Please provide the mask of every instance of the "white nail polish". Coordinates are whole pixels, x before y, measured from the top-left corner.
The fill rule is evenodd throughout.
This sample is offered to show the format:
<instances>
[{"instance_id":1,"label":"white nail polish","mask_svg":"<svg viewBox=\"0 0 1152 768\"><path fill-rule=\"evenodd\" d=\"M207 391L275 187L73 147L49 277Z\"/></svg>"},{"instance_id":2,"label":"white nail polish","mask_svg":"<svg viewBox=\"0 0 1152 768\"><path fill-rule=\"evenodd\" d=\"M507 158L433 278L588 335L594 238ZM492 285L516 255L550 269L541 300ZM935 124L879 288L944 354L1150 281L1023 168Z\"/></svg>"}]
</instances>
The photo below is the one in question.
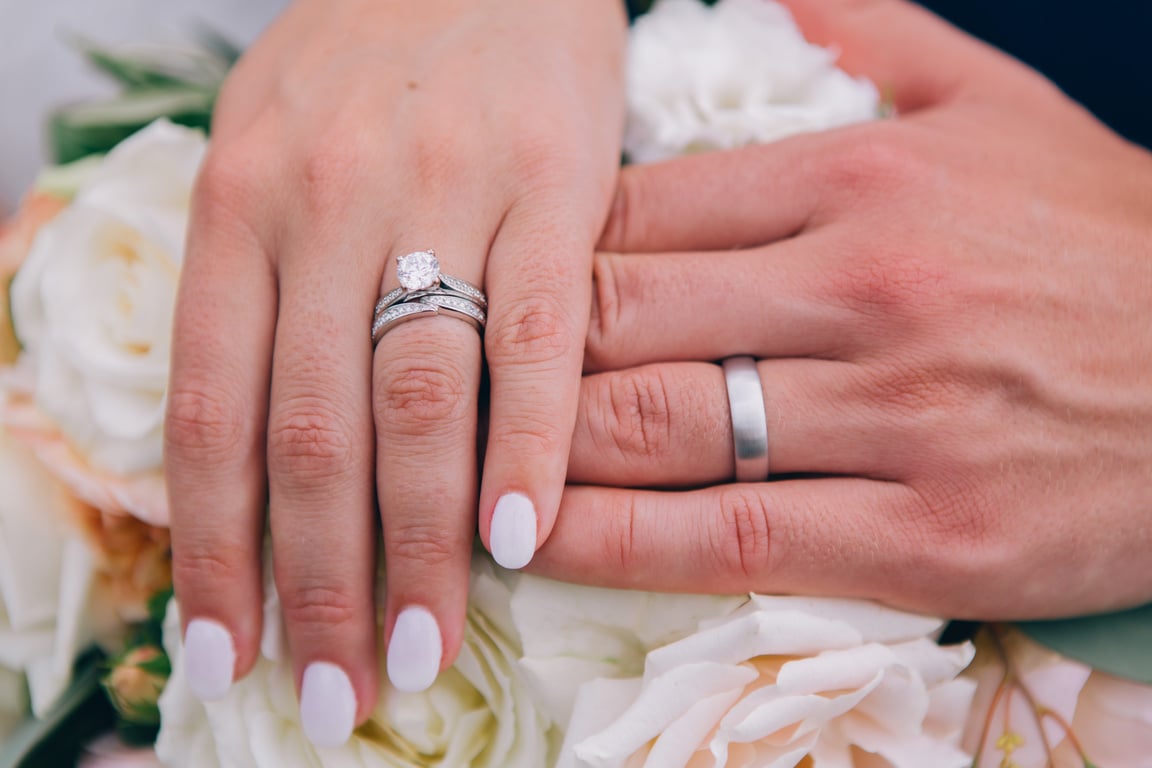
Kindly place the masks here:
<instances>
[{"instance_id":1,"label":"white nail polish","mask_svg":"<svg viewBox=\"0 0 1152 768\"><path fill-rule=\"evenodd\" d=\"M387 652L387 672L392 685L398 690L404 692L419 692L427 689L436 681L442 657L442 639L435 617L427 609L420 606L412 606L405 609L397 616Z\"/></svg>"},{"instance_id":2,"label":"white nail polish","mask_svg":"<svg viewBox=\"0 0 1152 768\"><path fill-rule=\"evenodd\" d=\"M338 747L344 745L352 734L355 723L357 704L355 692L348 676L339 666L328 662L314 662L307 667L303 676L300 701L301 720L304 732L312 744L318 747Z\"/></svg>"},{"instance_id":3,"label":"white nail polish","mask_svg":"<svg viewBox=\"0 0 1152 768\"><path fill-rule=\"evenodd\" d=\"M490 532L490 550L497 563L506 569L520 569L527 565L535 555L537 538L537 517L533 503L527 496L517 493L509 493L501 497L495 505Z\"/></svg>"},{"instance_id":4,"label":"white nail polish","mask_svg":"<svg viewBox=\"0 0 1152 768\"><path fill-rule=\"evenodd\" d=\"M231 687L236 659L236 653L233 638L226 628L213 620L195 619L188 624L184 640L183 663L188 685L193 694L202 701L215 701L223 698Z\"/></svg>"}]
</instances>

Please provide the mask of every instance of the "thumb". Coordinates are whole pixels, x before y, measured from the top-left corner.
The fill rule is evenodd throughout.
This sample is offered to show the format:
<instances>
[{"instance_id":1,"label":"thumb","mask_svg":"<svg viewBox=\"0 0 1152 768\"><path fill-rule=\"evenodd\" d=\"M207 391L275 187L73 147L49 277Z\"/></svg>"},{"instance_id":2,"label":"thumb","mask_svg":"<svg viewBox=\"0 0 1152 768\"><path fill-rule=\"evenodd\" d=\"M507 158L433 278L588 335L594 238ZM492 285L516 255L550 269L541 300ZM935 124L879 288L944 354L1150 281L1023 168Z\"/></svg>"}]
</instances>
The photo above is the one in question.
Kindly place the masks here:
<instances>
[{"instance_id":1,"label":"thumb","mask_svg":"<svg viewBox=\"0 0 1152 768\"><path fill-rule=\"evenodd\" d=\"M1008 57L994 48L962 32L939 17L908 0L780 0L791 11L804 36L812 42L840 52L839 66L851 74L870 78L881 91L892 98L898 111L905 113L949 101L970 84L978 84L984 90L1003 79Z\"/></svg>"}]
</instances>

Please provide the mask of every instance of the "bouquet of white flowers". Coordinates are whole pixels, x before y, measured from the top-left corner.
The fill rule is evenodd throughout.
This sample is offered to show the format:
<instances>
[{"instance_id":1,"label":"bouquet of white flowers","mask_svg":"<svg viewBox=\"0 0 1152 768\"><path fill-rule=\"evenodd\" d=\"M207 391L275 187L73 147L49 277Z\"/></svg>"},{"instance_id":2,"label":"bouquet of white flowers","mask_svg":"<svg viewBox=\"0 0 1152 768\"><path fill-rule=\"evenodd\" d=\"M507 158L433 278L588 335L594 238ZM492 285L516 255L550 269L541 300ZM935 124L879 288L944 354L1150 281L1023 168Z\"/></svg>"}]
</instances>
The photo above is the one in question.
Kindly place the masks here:
<instances>
[{"instance_id":1,"label":"bouquet of white flowers","mask_svg":"<svg viewBox=\"0 0 1152 768\"><path fill-rule=\"evenodd\" d=\"M105 741L89 752L92 765L291 766L558 768L753 766L929 766L1152 765L1152 679L1123 680L1125 653L1152 624L1146 611L1129 612L1109 626L1122 642L1107 654L1076 638L1084 625L1044 625L1026 631L1075 657L1083 649L1093 668L1045 649L1017 628L985 627L975 644L939 645L944 619L907 614L869 601L750 594L731 596L664 595L573 586L499 569L484 552L474 556L464 647L454 667L423 694L401 693L384 684L373 715L341 749L316 749L303 734L274 582L268 574L261 659L222 701L204 705L190 693L182 670L178 601L172 600L161 445L172 315L192 186L209 140L201 129L223 72L216 67L175 68L153 53L142 59L92 49L90 56L128 86L130 97L98 109L76 109L56 117L56 134L75 162L46 170L17 215L0 230L0 502L0 768L48 764L52 743L64 752L106 721L79 707L110 701L124 736L156 748L130 755ZM760 142L883 116L877 87L838 70L835 53L806 43L783 6L759 0L725 0L711 9L695 0L665 0L634 26L629 56L626 154L633 163ZM231 52L192 60L230 63Z\"/></svg>"}]
</instances>

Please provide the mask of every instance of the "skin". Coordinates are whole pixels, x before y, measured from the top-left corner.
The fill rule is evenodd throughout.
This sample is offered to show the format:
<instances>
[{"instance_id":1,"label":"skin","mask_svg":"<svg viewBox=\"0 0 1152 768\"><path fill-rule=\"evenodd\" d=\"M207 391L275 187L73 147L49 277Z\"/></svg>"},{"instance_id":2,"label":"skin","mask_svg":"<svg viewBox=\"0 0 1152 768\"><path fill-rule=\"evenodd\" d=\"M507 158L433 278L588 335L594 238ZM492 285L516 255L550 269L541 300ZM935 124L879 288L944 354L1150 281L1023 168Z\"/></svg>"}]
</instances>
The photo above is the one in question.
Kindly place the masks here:
<instances>
[{"instance_id":1,"label":"skin","mask_svg":"<svg viewBox=\"0 0 1152 768\"><path fill-rule=\"evenodd\" d=\"M278 588L297 677L314 661L332 662L347 672L357 695L357 722L367 718L377 698L377 642L386 642L401 608L422 605L435 615L445 644L441 668L451 664L460 648L471 542L478 523L486 543L493 504L506 491L525 493L536 503L539 542L547 538L559 505L577 404L594 246L608 211L617 172L622 121L622 53L626 23L618 0L418 0L298 0L238 64L221 97L210 151L196 188L186 262L178 302L165 450L171 497L174 577L185 623L199 617L221 623L236 641L236 678L249 671L258 653L261 624L261 546L268 510ZM485 287L492 308L483 344L491 385L491 417L482 478L476 464L477 403L481 372L481 338L464 322L446 317L420 319L394 328L373 351L368 331L376 298L396 284L394 255L435 247L444 271ZM373 595L377 508L382 524L389 593ZM385 636L378 641L374 607L385 600Z\"/></svg>"},{"instance_id":2,"label":"skin","mask_svg":"<svg viewBox=\"0 0 1152 768\"><path fill-rule=\"evenodd\" d=\"M841 48L844 67L891 88L901 117L763 146L626 169L596 263L596 294L569 479L557 527L531 567L538 574L607 586L677 591L806 593L875 598L907 609L985 619L1072 615L1120 608L1152 600L1152 496L1152 155L1118 138L1037 74L903 1L793 0L789 3L809 38ZM732 438L722 372L712 361L739 354L756 355L767 407L773 483L733 484Z\"/></svg>"}]
</instances>

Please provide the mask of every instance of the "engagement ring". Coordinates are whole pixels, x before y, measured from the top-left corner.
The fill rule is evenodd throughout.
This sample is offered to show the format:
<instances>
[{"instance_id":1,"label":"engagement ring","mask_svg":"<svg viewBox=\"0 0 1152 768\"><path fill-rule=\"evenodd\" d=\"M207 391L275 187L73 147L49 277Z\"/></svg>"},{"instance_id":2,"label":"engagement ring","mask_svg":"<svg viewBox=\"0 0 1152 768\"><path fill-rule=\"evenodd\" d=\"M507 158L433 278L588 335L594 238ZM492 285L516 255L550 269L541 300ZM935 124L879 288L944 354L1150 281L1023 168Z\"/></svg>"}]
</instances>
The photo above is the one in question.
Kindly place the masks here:
<instances>
[{"instance_id":1,"label":"engagement ring","mask_svg":"<svg viewBox=\"0 0 1152 768\"><path fill-rule=\"evenodd\" d=\"M467 321L482 332L486 322L487 298L482 290L465 280L441 273L439 262L433 250L421 250L397 257L397 273L400 286L381 297L375 307L371 333L372 343L377 343L382 336L395 325L422 316L445 314Z\"/></svg>"}]
</instances>

